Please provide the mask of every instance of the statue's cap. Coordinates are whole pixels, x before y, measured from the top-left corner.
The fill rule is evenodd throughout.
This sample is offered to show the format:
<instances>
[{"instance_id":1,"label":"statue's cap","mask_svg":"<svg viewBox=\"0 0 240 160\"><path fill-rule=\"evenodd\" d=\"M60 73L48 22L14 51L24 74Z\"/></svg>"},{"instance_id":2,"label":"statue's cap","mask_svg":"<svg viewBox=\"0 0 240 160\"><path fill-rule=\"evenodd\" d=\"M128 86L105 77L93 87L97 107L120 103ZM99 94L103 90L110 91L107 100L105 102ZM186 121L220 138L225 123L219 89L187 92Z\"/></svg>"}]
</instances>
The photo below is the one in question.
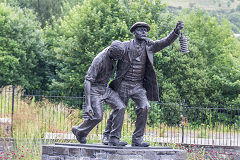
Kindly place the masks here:
<instances>
[{"instance_id":1,"label":"statue's cap","mask_svg":"<svg viewBox=\"0 0 240 160\"><path fill-rule=\"evenodd\" d=\"M147 23L143 22L138 22L134 24L133 24L131 28L130 27L130 32L133 33L136 28L139 27L146 27L147 29L147 33L150 29L150 27Z\"/></svg>"}]
</instances>

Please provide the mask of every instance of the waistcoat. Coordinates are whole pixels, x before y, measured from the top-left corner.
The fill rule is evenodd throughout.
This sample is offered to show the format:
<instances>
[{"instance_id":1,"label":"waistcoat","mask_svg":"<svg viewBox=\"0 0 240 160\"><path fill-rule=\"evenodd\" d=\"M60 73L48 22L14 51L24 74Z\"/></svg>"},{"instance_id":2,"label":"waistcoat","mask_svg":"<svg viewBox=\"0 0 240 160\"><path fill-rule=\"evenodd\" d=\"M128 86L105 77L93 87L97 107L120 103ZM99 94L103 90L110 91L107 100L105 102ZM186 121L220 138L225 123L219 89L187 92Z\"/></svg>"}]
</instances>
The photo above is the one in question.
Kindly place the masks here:
<instances>
[{"instance_id":1,"label":"waistcoat","mask_svg":"<svg viewBox=\"0 0 240 160\"><path fill-rule=\"evenodd\" d=\"M145 69L146 63L146 59L147 57L145 47L139 50L135 49L134 53L133 51L131 57L133 58L129 68L125 75L123 80L128 81L138 82L142 82L144 78Z\"/></svg>"}]
</instances>

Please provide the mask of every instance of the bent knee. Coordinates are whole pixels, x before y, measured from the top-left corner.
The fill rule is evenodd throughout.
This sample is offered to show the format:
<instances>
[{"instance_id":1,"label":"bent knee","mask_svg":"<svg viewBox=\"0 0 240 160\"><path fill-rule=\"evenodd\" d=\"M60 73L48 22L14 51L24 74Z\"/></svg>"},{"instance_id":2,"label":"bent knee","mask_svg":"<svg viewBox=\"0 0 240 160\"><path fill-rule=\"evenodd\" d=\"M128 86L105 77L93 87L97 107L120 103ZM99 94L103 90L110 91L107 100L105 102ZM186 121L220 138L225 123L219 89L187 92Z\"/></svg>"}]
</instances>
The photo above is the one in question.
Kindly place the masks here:
<instances>
[{"instance_id":1,"label":"bent knee","mask_svg":"<svg viewBox=\"0 0 240 160\"><path fill-rule=\"evenodd\" d=\"M121 103L119 103L115 105L116 107L116 109L121 110L125 110L126 106L123 102Z\"/></svg>"},{"instance_id":2,"label":"bent knee","mask_svg":"<svg viewBox=\"0 0 240 160\"><path fill-rule=\"evenodd\" d=\"M96 123L100 123L103 119L104 118L99 118L95 119Z\"/></svg>"},{"instance_id":3,"label":"bent knee","mask_svg":"<svg viewBox=\"0 0 240 160\"><path fill-rule=\"evenodd\" d=\"M98 123L102 121L103 120L103 116L96 116L95 118L94 116L94 121L96 121Z\"/></svg>"},{"instance_id":4,"label":"bent knee","mask_svg":"<svg viewBox=\"0 0 240 160\"><path fill-rule=\"evenodd\" d=\"M121 105L117 108L120 110L125 110L126 108L127 107L123 104L124 105Z\"/></svg>"},{"instance_id":5,"label":"bent knee","mask_svg":"<svg viewBox=\"0 0 240 160\"><path fill-rule=\"evenodd\" d=\"M142 109L143 112L148 112L151 107L149 104L146 104L142 106L139 106L139 109Z\"/></svg>"}]
</instances>

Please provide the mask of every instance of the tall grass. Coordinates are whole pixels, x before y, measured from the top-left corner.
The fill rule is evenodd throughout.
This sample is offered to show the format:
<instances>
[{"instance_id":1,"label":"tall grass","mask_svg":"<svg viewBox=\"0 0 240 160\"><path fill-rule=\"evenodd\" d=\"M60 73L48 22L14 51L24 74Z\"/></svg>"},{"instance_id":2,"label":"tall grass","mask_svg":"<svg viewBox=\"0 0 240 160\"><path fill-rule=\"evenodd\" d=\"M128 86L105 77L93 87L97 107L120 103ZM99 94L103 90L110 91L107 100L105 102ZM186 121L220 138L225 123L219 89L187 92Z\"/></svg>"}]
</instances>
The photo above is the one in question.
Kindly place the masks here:
<instances>
[{"instance_id":1,"label":"tall grass","mask_svg":"<svg viewBox=\"0 0 240 160\"><path fill-rule=\"evenodd\" d=\"M10 119L10 122L5 122L0 128L0 137L13 138L13 145L10 145L8 141L5 142L4 151L0 154L1 159L41 159L41 145L45 143L49 143L48 138L55 138L53 137L46 137L47 133L70 133L72 125L79 123L83 120L80 117L81 113L80 110L74 109L70 109L61 102L59 103L54 103L45 98L40 101L36 101L34 97L29 97L23 98L23 94L20 88L16 88L15 92L14 101L14 114L12 114L12 92L11 87L6 87L1 89L0 94L0 118L5 119ZM13 133L8 129L12 126Z\"/></svg>"},{"instance_id":2,"label":"tall grass","mask_svg":"<svg viewBox=\"0 0 240 160\"><path fill-rule=\"evenodd\" d=\"M15 92L16 92L14 99L14 114L12 114L12 92L11 87L5 87L0 90L0 118L10 119L10 122L1 122L0 133L0 137L12 137L15 145L11 148L5 146L10 146L6 140L4 151L0 155L0 157L3 157L7 159L41 159L41 145L55 142L72 142L77 143L74 136L71 133L72 126L78 125L84 120L81 118L82 112L78 109L71 109L61 101L56 102L43 97L39 102L34 96L30 97L24 97L21 88L16 88ZM163 122L150 125L152 126L147 125L145 135L145 140L150 142L152 146L159 146L159 139L164 139L164 142L168 143L175 144L174 139L181 143L181 136L182 126L184 123L185 129L185 134L190 134L197 138L211 138L210 135L216 131L220 132L221 131L227 132L231 131L237 134L238 129L234 131L235 127L230 128L221 124L215 125L215 127L204 124L200 126L200 128L193 127L186 121L179 124L180 125L170 126ZM91 131L87 139L89 143L101 143L102 139L102 135L107 123L107 120L111 111L109 107L105 106L103 121ZM131 144L132 135L135 128L134 121L132 114L134 113L134 109L130 109L129 113L126 110L122 132L122 140L126 141ZM206 152L200 151L198 156L202 158L205 153ZM190 157L194 157L196 159L195 153L189 152ZM9 132L11 125L13 126L13 133ZM49 141L53 138L54 141Z\"/></svg>"},{"instance_id":3,"label":"tall grass","mask_svg":"<svg viewBox=\"0 0 240 160\"><path fill-rule=\"evenodd\" d=\"M62 104L55 104L51 103L46 99L43 100L39 102L35 102L34 98L31 100L27 99L21 100L21 106L20 104L14 113L14 137L19 138L26 138L24 137L33 138L44 138L44 134L47 132L56 133L66 133L70 132L72 123L74 123L77 121L81 121L81 120L79 116L79 110L77 110L69 109Z\"/></svg>"}]
</instances>

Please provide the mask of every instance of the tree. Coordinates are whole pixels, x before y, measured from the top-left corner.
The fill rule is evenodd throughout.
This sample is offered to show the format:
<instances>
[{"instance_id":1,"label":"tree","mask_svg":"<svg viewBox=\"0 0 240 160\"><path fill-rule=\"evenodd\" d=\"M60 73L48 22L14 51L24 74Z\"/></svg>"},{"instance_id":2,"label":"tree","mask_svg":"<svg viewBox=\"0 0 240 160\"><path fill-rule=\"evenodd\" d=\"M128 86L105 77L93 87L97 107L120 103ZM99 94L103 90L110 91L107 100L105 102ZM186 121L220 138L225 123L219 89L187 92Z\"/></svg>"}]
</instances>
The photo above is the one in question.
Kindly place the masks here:
<instances>
[{"instance_id":1,"label":"tree","mask_svg":"<svg viewBox=\"0 0 240 160\"><path fill-rule=\"evenodd\" d=\"M0 3L0 61L0 87L12 84L13 85L20 85L26 88L45 88L48 83L46 57L45 59L46 51L42 31L36 18L32 11L27 10L23 11L17 7L13 8L3 3Z\"/></svg>"},{"instance_id":2,"label":"tree","mask_svg":"<svg viewBox=\"0 0 240 160\"><path fill-rule=\"evenodd\" d=\"M68 1L62 0L22 0L0 0L0 2L3 1L7 2L9 5L13 6L17 6L23 9L23 10L27 9L31 9L35 11L37 14L38 19L41 23L41 27L43 28L46 24L46 23L50 23L51 24L53 19L52 19L53 17L57 18L61 16L63 13L64 12L62 7L64 6L62 5ZM71 6L83 0L73 0L70 2L68 2Z\"/></svg>"},{"instance_id":3,"label":"tree","mask_svg":"<svg viewBox=\"0 0 240 160\"><path fill-rule=\"evenodd\" d=\"M78 5L73 8L68 15L54 24L53 27L49 26L46 28L45 33L47 40L49 43L49 47L52 47L52 54L56 57L58 62L56 66L56 76L53 81L52 87L60 89L83 89L84 77L89 66L94 56L98 53L105 47L111 43L116 38L117 34L121 34L127 31L126 25L119 20L117 13L123 14L123 10L120 10L119 3L110 3L110 1L105 1L105 3L99 0L94 1L85 1L82 5ZM54 38L56 42L54 42L49 38ZM53 37L51 37L51 33L55 33ZM116 10L113 14L112 10Z\"/></svg>"},{"instance_id":4,"label":"tree","mask_svg":"<svg viewBox=\"0 0 240 160\"><path fill-rule=\"evenodd\" d=\"M175 44L171 51L169 47L168 54L164 56L160 54L156 55L162 60L158 62L160 67L155 67L162 72L162 78L164 83L169 82L174 88L177 97L181 97L186 98L187 102L191 104L197 104L201 103L205 104L212 103L224 103L234 101L238 97L240 86L239 79L240 75L239 68L240 63L239 58L240 55L239 50L240 45L238 40L232 36L232 32L228 21L224 20L219 24L216 18L210 16L200 11L195 11L188 13L184 12L177 18L181 17L185 24L184 32L188 38L188 43L191 52L183 55L179 54L179 47ZM162 95L164 95L164 88L162 88Z\"/></svg>"},{"instance_id":5,"label":"tree","mask_svg":"<svg viewBox=\"0 0 240 160\"><path fill-rule=\"evenodd\" d=\"M82 5L77 5L63 18L53 24L53 26L47 26L45 30L45 36L48 43L48 47L51 51L51 55L57 58L57 65L52 67L56 69L56 74L53 80L52 88L65 89L74 89L83 90L84 77L91 62L94 57L95 56L106 47L110 45L113 40L119 40L123 41L128 40L133 36L129 30L130 26L137 21L144 21L151 24L152 29L149 34L156 37L161 36L162 32L167 29L166 21L170 19L165 15L160 14L161 10L164 6L160 4L160 0L155 1L156 5L151 2L153 1L140 0L125 4L123 1L115 0L92 0L88 1L84 1ZM160 27L164 25L163 30L158 31L158 27Z\"/></svg>"}]
</instances>

